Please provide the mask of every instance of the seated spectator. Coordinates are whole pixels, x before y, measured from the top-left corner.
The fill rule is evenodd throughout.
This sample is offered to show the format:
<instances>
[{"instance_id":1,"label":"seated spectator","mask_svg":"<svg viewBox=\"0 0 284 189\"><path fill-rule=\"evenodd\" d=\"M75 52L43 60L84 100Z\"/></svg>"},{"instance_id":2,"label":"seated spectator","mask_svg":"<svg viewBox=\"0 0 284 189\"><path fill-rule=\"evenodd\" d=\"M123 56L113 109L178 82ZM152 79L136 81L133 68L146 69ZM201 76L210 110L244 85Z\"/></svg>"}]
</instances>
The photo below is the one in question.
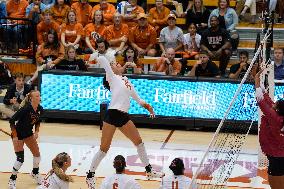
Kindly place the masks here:
<instances>
[{"instance_id":1,"label":"seated spectator","mask_svg":"<svg viewBox=\"0 0 284 189\"><path fill-rule=\"evenodd\" d=\"M212 16L210 19L210 24L211 26L203 32L201 40L201 50L206 51L211 59L220 61L219 70L220 68L221 74L221 75L225 75L226 68L228 64L230 58L231 52L231 46L229 33L224 29L219 27L219 21L217 16Z\"/></svg>"},{"instance_id":2,"label":"seated spectator","mask_svg":"<svg viewBox=\"0 0 284 189\"><path fill-rule=\"evenodd\" d=\"M13 83L13 78L12 78L10 70L8 68L7 64L5 64L5 63L1 61L1 58L0 60L0 79L1 77L0 82L0 86L3 85L8 85L12 83Z\"/></svg>"},{"instance_id":3,"label":"seated spectator","mask_svg":"<svg viewBox=\"0 0 284 189\"><path fill-rule=\"evenodd\" d=\"M125 158L121 155L117 155L114 159L113 163L113 167L116 169L116 173L112 175L105 178L102 182L100 189L110 189L114 188L129 189L141 189L140 185L130 176L128 176L125 172L126 163Z\"/></svg>"},{"instance_id":4,"label":"seated spectator","mask_svg":"<svg viewBox=\"0 0 284 189\"><path fill-rule=\"evenodd\" d=\"M27 84L24 84L24 80L25 78L23 74L21 73L17 73L15 76L15 83L11 84L8 89L5 95L3 100L3 104L0 104L0 113L2 113L2 118L11 118L18 109L22 101L31 90L31 86Z\"/></svg>"},{"instance_id":5,"label":"seated spectator","mask_svg":"<svg viewBox=\"0 0 284 189\"><path fill-rule=\"evenodd\" d=\"M77 2L76 2L71 5L71 9L74 9L76 12L77 18L77 22L81 23L84 28L88 23L90 23L92 20L92 7L89 3L88 4L89 0L81 0Z\"/></svg>"},{"instance_id":6,"label":"seated spectator","mask_svg":"<svg viewBox=\"0 0 284 189\"><path fill-rule=\"evenodd\" d=\"M57 64L55 65L54 69L69 70L76 70L87 71L87 68L84 61L81 59L77 59L76 56L76 50L74 46L70 45L66 48L66 52L65 54L66 58L62 60Z\"/></svg>"},{"instance_id":7,"label":"seated spectator","mask_svg":"<svg viewBox=\"0 0 284 189\"><path fill-rule=\"evenodd\" d=\"M77 22L76 16L76 12L73 10L71 10L67 12L66 19L66 23L62 24L61 27L61 41L63 45L65 48L70 45L74 46L77 50L77 52L81 54L82 52L82 48L80 45L80 41L82 37L84 34L84 32L82 24Z\"/></svg>"},{"instance_id":8,"label":"seated spectator","mask_svg":"<svg viewBox=\"0 0 284 189\"><path fill-rule=\"evenodd\" d=\"M203 0L193 0L193 4L192 9L188 10L186 14L186 25L188 25L188 26L192 23L196 24L198 33L201 34L203 30L207 29L208 27L208 22L210 14L210 11L203 6Z\"/></svg>"},{"instance_id":9,"label":"seated spectator","mask_svg":"<svg viewBox=\"0 0 284 189\"><path fill-rule=\"evenodd\" d=\"M199 59L192 68L188 75L188 76L195 77L220 77L220 73L218 68L215 63L210 60L207 52L203 51L199 53Z\"/></svg>"},{"instance_id":10,"label":"seated spectator","mask_svg":"<svg viewBox=\"0 0 284 189\"><path fill-rule=\"evenodd\" d=\"M66 18L66 16L68 12L70 9L70 7L66 4L65 4L64 0L55 0L55 4L50 8L50 10L52 14L54 21L59 25L63 24Z\"/></svg>"},{"instance_id":11,"label":"seated spectator","mask_svg":"<svg viewBox=\"0 0 284 189\"><path fill-rule=\"evenodd\" d=\"M121 14L117 13L116 12L113 16L113 20L114 24L109 26L106 28L105 37L108 42L109 42L111 48L115 49L118 53L122 54L126 47L126 43L128 40L129 30L127 25L122 23L122 18Z\"/></svg>"},{"instance_id":12,"label":"seated spectator","mask_svg":"<svg viewBox=\"0 0 284 189\"><path fill-rule=\"evenodd\" d=\"M155 56L156 52L155 47L157 40L157 34L153 26L149 25L147 21L147 15L144 13L140 13L137 18L138 20L138 25L134 27L131 31L129 35L129 40L132 47L136 50L137 50L139 58L140 57L142 57L146 55L149 56Z\"/></svg>"},{"instance_id":13,"label":"seated spectator","mask_svg":"<svg viewBox=\"0 0 284 189\"><path fill-rule=\"evenodd\" d=\"M186 51L189 56L196 56L195 60L196 58L197 60L198 56L194 55L200 51L200 47L201 35L197 34L197 28L195 24L193 23L191 23L188 28L188 33L186 34L184 34L184 45L185 53Z\"/></svg>"},{"instance_id":14,"label":"seated spectator","mask_svg":"<svg viewBox=\"0 0 284 189\"><path fill-rule=\"evenodd\" d=\"M284 0L279 0L277 1L278 3L278 16L277 23L281 23L279 24L283 23L284 15Z\"/></svg>"},{"instance_id":15,"label":"seated spectator","mask_svg":"<svg viewBox=\"0 0 284 189\"><path fill-rule=\"evenodd\" d=\"M46 9L43 13L43 21L40 22L37 26L37 40L39 45L44 44L42 43L47 42L47 35L50 29L54 30L59 36L59 31L60 27L54 20L53 22L51 11L48 9Z\"/></svg>"},{"instance_id":16,"label":"seated spectator","mask_svg":"<svg viewBox=\"0 0 284 189\"><path fill-rule=\"evenodd\" d=\"M97 10L95 13L93 18L93 22L88 24L84 29L85 31L85 38L86 44L89 49L87 52L92 51L89 53L95 52L95 44L97 39L103 37L105 33L106 27L103 23L104 22L103 17L102 11L101 10Z\"/></svg>"},{"instance_id":17,"label":"seated spectator","mask_svg":"<svg viewBox=\"0 0 284 189\"><path fill-rule=\"evenodd\" d=\"M65 152L61 152L63 153L59 153L52 161L52 168L48 173L42 182L42 184L38 187L35 189L68 189L69 187L69 183L72 182L73 182L73 178L70 176L66 174L67 169L71 166L71 162L72 160L70 156Z\"/></svg>"},{"instance_id":18,"label":"seated spectator","mask_svg":"<svg viewBox=\"0 0 284 189\"><path fill-rule=\"evenodd\" d=\"M249 68L249 64L248 59L249 61L249 55L247 51L243 51L239 52L239 60L240 62L231 66L230 71L229 78L236 79L242 79L245 74L246 73L248 68ZM248 79L251 80L253 80L256 73L254 72L257 70L252 69L251 73L248 75Z\"/></svg>"},{"instance_id":19,"label":"seated spectator","mask_svg":"<svg viewBox=\"0 0 284 189\"><path fill-rule=\"evenodd\" d=\"M177 60L175 58L175 50L172 48L168 48L166 51L165 56L158 59L157 58L157 62L154 65L152 71L160 72L164 72L168 75L176 75L180 73L181 69L181 63Z\"/></svg>"},{"instance_id":20,"label":"seated spectator","mask_svg":"<svg viewBox=\"0 0 284 189\"><path fill-rule=\"evenodd\" d=\"M166 49L171 48L173 48L175 52L179 51L183 51L183 33L181 29L182 28L177 27L176 24L176 16L173 14L169 14L167 18L167 20L168 26L162 29L160 34L159 41L160 48L162 52L162 54L164 54L166 53Z\"/></svg>"},{"instance_id":21,"label":"seated spectator","mask_svg":"<svg viewBox=\"0 0 284 189\"><path fill-rule=\"evenodd\" d=\"M0 1L0 18L4 18L7 17L6 2L7 1ZM6 19L0 19L0 24L6 23Z\"/></svg>"},{"instance_id":22,"label":"seated spectator","mask_svg":"<svg viewBox=\"0 0 284 189\"><path fill-rule=\"evenodd\" d=\"M100 3L96 5L92 8L92 17L94 17L94 15L97 10L101 10L103 14L104 21L104 25L107 26L111 25L113 20L113 16L116 11L115 6L107 2L107 0L100 0Z\"/></svg>"},{"instance_id":23,"label":"seated spectator","mask_svg":"<svg viewBox=\"0 0 284 189\"><path fill-rule=\"evenodd\" d=\"M42 0L42 4L43 2L47 7L49 9L55 4L55 0Z\"/></svg>"},{"instance_id":24,"label":"seated spectator","mask_svg":"<svg viewBox=\"0 0 284 189\"><path fill-rule=\"evenodd\" d=\"M171 11L173 13L178 17L183 17L185 16L185 12L192 8L192 0L167 0L165 1L167 5L167 6ZM185 11L184 10L185 8Z\"/></svg>"},{"instance_id":25,"label":"seated spectator","mask_svg":"<svg viewBox=\"0 0 284 189\"><path fill-rule=\"evenodd\" d=\"M8 48L18 53L18 48L26 48L28 41L27 43L27 38L25 30L26 30L25 23L25 21L10 19L12 20L8 20L8 24L11 24L7 26L6 32L4 37L10 40L8 42L7 40L8 46ZM28 5L28 2L25 0L8 0L6 5L7 17L16 18L25 18L25 12Z\"/></svg>"},{"instance_id":26,"label":"seated spectator","mask_svg":"<svg viewBox=\"0 0 284 189\"><path fill-rule=\"evenodd\" d=\"M234 9L229 7L229 0L219 0L218 4L218 8L213 10L210 15L208 22L209 28L211 25L210 20L212 16L216 16L218 18L219 22L219 27L227 30L229 33L231 39L231 43L234 56L235 55L237 55L237 49L239 42L239 36L237 32L236 27L238 24L238 17L235 10Z\"/></svg>"},{"instance_id":27,"label":"seated spectator","mask_svg":"<svg viewBox=\"0 0 284 189\"><path fill-rule=\"evenodd\" d=\"M187 61L190 60L194 59L198 59L198 54L200 50L200 45L201 37L200 35L196 33L197 29L196 25L193 23L191 23L188 28L188 33L186 34L184 34L184 46L185 52L182 59L180 59L180 61L182 65L181 71L181 75L185 75L191 67L189 66L187 66Z\"/></svg>"},{"instance_id":28,"label":"seated spectator","mask_svg":"<svg viewBox=\"0 0 284 189\"><path fill-rule=\"evenodd\" d=\"M7 15L8 17L15 18L25 18L25 15L26 9L28 6L29 5L27 1L25 0L8 0L6 5ZM10 21L13 22L18 22L16 21Z\"/></svg>"},{"instance_id":29,"label":"seated spectator","mask_svg":"<svg viewBox=\"0 0 284 189\"><path fill-rule=\"evenodd\" d=\"M137 0L128 0L128 1L130 5L130 6L125 9L129 10L131 11L126 11L126 14L123 15L123 19L128 26L129 30L130 30L136 26L137 24L137 17L139 13L145 13L143 8L137 5Z\"/></svg>"},{"instance_id":30,"label":"seated spectator","mask_svg":"<svg viewBox=\"0 0 284 189\"><path fill-rule=\"evenodd\" d=\"M121 72L124 73L128 73L141 74L142 72L143 65L139 59L138 58L138 54L133 47L129 46L128 46L124 52L123 57L124 58L122 63L121 64L122 68Z\"/></svg>"},{"instance_id":31,"label":"seated spectator","mask_svg":"<svg viewBox=\"0 0 284 189\"><path fill-rule=\"evenodd\" d=\"M173 173L173 175L165 176L162 180L161 184L160 189L170 189L174 188L183 189L188 189L191 183L191 179L190 179L184 175L184 169L185 171L183 160L179 158L175 158L171 163L169 167L170 169Z\"/></svg>"},{"instance_id":32,"label":"seated spectator","mask_svg":"<svg viewBox=\"0 0 284 189\"><path fill-rule=\"evenodd\" d=\"M31 79L26 82L29 84L31 84L37 79L39 71L52 69L55 65L59 63L64 57L65 52L64 51L64 47L60 42L58 39L58 36L56 32L57 31L50 29L47 35L47 42L46 42L41 45L39 45L36 54L36 61L38 65L37 70Z\"/></svg>"},{"instance_id":33,"label":"seated spectator","mask_svg":"<svg viewBox=\"0 0 284 189\"><path fill-rule=\"evenodd\" d=\"M256 0L245 0L245 2L242 10L240 14L239 13L239 18L242 22L244 19L245 14L247 11L247 9L250 9L250 13L251 15L250 19L250 23L254 23L252 24L256 23Z\"/></svg>"},{"instance_id":34,"label":"seated spectator","mask_svg":"<svg viewBox=\"0 0 284 189\"><path fill-rule=\"evenodd\" d=\"M283 80L284 78L284 65L283 52L284 52L283 48L274 48L274 78L278 80Z\"/></svg>"},{"instance_id":35,"label":"seated spectator","mask_svg":"<svg viewBox=\"0 0 284 189\"><path fill-rule=\"evenodd\" d=\"M150 24L154 27L158 35L160 34L161 29L165 27L167 24L167 17L170 13L170 9L163 5L163 0L156 0L156 4L155 2L156 7L151 8L149 11L149 15L148 20Z\"/></svg>"},{"instance_id":36,"label":"seated spectator","mask_svg":"<svg viewBox=\"0 0 284 189\"><path fill-rule=\"evenodd\" d=\"M34 24L38 24L42 19L43 21L43 17L41 13L45 11L48 7L44 4L40 1L42 0L33 0L33 4L32 2L26 9L26 17L32 20Z\"/></svg>"},{"instance_id":37,"label":"seated spectator","mask_svg":"<svg viewBox=\"0 0 284 189\"><path fill-rule=\"evenodd\" d=\"M110 48L109 47L109 43L103 38L98 38L96 42L96 48L95 52L93 52L90 56L88 60L90 64L93 60L94 61L100 56L105 56L105 57L110 63L116 62L116 58L115 57L116 51ZM101 66L95 62L95 63L94 67L101 68Z\"/></svg>"}]
</instances>

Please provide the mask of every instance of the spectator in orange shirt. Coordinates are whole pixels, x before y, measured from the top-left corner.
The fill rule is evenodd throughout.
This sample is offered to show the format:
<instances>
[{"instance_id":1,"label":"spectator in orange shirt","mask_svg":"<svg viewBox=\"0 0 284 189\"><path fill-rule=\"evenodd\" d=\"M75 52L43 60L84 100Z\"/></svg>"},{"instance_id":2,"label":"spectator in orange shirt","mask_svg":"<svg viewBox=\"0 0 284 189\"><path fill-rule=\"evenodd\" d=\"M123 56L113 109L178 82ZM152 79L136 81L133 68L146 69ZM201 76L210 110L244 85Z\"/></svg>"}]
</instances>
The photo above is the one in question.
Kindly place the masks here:
<instances>
[{"instance_id":1,"label":"spectator in orange shirt","mask_svg":"<svg viewBox=\"0 0 284 189\"><path fill-rule=\"evenodd\" d=\"M156 7L151 8L149 11L149 16L148 20L151 25L155 27L158 36L161 30L161 29L167 25L167 17L170 13L170 9L169 9L163 5L163 0L156 0Z\"/></svg>"},{"instance_id":2,"label":"spectator in orange shirt","mask_svg":"<svg viewBox=\"0 0 284 189\"><path fill-rule=\"evenodd\" d=\"M101 10L97 10L94 15L93 20L93 22L88 24L84 29L85 31L85 40L88 47L92 52L87 51L88 53L92 53L95 52L95 44L97 39L103 37L106 29L106 26L102 23L104 22L103 17L102 11Z\"/></svg>"},{"instance_id":3,"label":"spectator in orange shirt","mask_svg":"<svg viewBox=\"0 0 284 189\"><path fill-rule=\"evenodd\" d=\"M114 14L113 19L114 24L109 26L106 28L105 37L106 39L109 43L111 48L116 49L117 52L122 54L126 47L126 43L128 39L129 30L127 25L122 23L122 16L118 12Z\"/></svg>"},{"instance_id":4,"label":"spectator in orange shirt","mask_svg":"<svg viewBox=\"0 0 284 189\"><path fill-rule=\"evenodd\" d=\"M82 50L80 46L80 41L83 35L84 35L83 28L82 24L77 22L76 18L76 14L75 10L72 10L68 11L66 19L66 23L65 23L61 25L61 41L62 43L65 48L70 45L74 46L77 50L77 52L78 54L82 53Z\"/></svg>"},{"instance_id":5,"label":"spectator in orange shirt","mask_svg":"<svg viewBox=\"0 0 284 189\"><path fill-rule=\"evenodd\" d=\"M143 8L137 5L137 0L128 0L128 1L130 5L131 6L125 9L129 10L130 9L131 11L128 15L128 13L123 15L123 18L126 24L128 25L129 29L130 30L136 26L137 24L137 17L139 13L145 13ZM128 12L127 10L126 12Z\"/></svg>"},{"instance_id":6,"label":"spectator in orange shirt","mask_svg":"<svg viewBox=\"0 0 284 189\"><path fill-rule=\"evenodd\" d=\"M92 10L92 15L94 16L96 10L102 10L104 19L104 25L106 25L107 26L112 24L112 20L113 16L116 11L115 6L109 3L107 3L107 0L100 0L100 4L95 5Z\"/></svg>"},{"instance_id":7,"label":"spectator in orange shirt","mask_svg":"<svg viewBox=\"0 0 284 189\"><path fill-rule=\"evenodd\" d=\"M160 72L164 72L168 75L176 75L180 73L182 65L181 64L178 60L175 59L175 50L172 48L168 48L166 51L166 52L165 56L158 59L157 60L157 61L154 65L152 71Z\"/></svg>"},{"instance_id":8,"label":"spectator in orange shirt","mask_svg":"<svg viewBox=\"0 0 284 189\"><path fill-rule=\"evenodd\" d=\"M47 41L43 44L39 45L36 53L36 61L38 65L37 71L36 71L31 79L27 81L28 84L32 84L37 78L38 76L38 72L43 70L47 70L51 69L63 59L65 54L64 47L60 42L58 38L58 35L55 30L52 29L48 31L47 37Z\"/></svg>"},{"instance_id":9,"label":"spectator in orange shirt","mask_svg":"<svg viewBox=\"0 0 284 189\"><path fill-rule=\"evenodd\" d=\"M61 25L64 21L64 20L66 17L67 13L70 9L70 7L69 6L65 4L64 0L55 0L55 4L51 7L51 10L53 18L57 23L57 24Z\"/></svg>"},{"instance_id":10,"label":"spectator in orange shirt","mask_svg":"<svg viewBox=\"0 0 284 189\"><path fill-rule=\"evenodd\" d=\"M50 29L52 29L56 31L59 36L59 30L60 26L54 21L52 20L51 11L48 9L46 9L43 13L43 21L40 22L37 26L37 36L38 44L40 45L47 41L47 34Z\"/></svg>"},{"instance_id":11,"label":"spectator in orange shirt","mask_svg":"<svg viewBox=\"0 0 284 189\"><path fill-rule=\"evenodd\" d=\"M29 1L23 0L9 0L7 3L6 8L7 12L7 16L9 17L16 18L25 18L25 14L27 6L29 5L28 2Z\"/></svg>"},{"instance_id":12,"label":"spectator in orange shirt","mask_svg":"<svg viewBox=\"0 0 284 189\"><path fill-rule=\"evenodd\" d=\"M10 43L8 48L12 50L18 51L18 48L25 48L28 42L27 41L27 37L29 36L24 35L27 33L25 28L24 21L10 19L12 20L8 20L8 23L14 24L16 25L7 26L6 31L8 31L4 33L4 37L10 40L9 43ZM25 12L28 5L28 2L25 0L9 0L6 5L7 16L9 17L16 18L25 18Z\"/></svg>"},{"instance_id":13,"label":"spectator in orange shirt","mask_svg":"<svg viewBox=\"0 0 284 189\"><path fill-rule=\"evenodd\" d=\"M138 51L138 53L139 57L143 57L145 55L151 56L155 56L156 52L156 50L154 48L157 41L157 34L153 26L149 25L147 21L147 15L144 13L140 13L137 18L138 20L138 25L134 27L131 31L129 35L129 40L131 45L134 49Z\"/></svg>"},{"instance_id":14,"label":"spectator in orange shirt","mask_svg":"<svg viewBox=\"0 0 284 189\"><path fill-rule=\"evenodd\" d=\"M71 9L74 9L76 12L77 18L77 22L81 23L83 26L83 27L87 25L87 24L91 22L92 18L92 7L88 2L88 0L79 0L79 1L74 3L71 5Z\"/></svg>"}]
</instances>

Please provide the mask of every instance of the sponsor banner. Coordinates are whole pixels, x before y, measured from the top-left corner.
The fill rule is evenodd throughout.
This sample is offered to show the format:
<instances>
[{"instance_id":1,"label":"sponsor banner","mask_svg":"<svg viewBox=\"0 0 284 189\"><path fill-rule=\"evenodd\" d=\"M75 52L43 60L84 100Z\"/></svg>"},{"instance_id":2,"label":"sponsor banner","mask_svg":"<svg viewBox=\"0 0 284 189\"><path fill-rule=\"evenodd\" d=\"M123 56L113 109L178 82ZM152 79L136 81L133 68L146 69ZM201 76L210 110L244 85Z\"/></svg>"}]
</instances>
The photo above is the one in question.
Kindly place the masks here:
<instances>
[{"instance_id":1,"label":"sponsor banner","mask_svg":"<svg viewBox=\"0 0 284 189\"><path fill-rule=\"evenodd\" d=\"M154 107L156 115L165 116L213 119L221 119L228 107L237 89L239 84L223 81L209 81L170 80L158 78L154 80L150 78L140 77L142 78L129 78L134 85L138 94ZM40 85L41 90L42 104L44 109L48 110L100 112L100 104L104 101L109 101L111 97L111 93L103 88L102 81L102 76L75 75L48 73L42 73L42 81ZM253 84L244 84L244 85L233 106L227 118L233 120L257 120L255 113L257 109L254 94L254 88ZM135 101L131 101L131 105L129 113L134 114L147 114L146 110L140 107ZM275 91L275 98L283 97L284 86L276 86Z\"/></svg>"}]
</instances>

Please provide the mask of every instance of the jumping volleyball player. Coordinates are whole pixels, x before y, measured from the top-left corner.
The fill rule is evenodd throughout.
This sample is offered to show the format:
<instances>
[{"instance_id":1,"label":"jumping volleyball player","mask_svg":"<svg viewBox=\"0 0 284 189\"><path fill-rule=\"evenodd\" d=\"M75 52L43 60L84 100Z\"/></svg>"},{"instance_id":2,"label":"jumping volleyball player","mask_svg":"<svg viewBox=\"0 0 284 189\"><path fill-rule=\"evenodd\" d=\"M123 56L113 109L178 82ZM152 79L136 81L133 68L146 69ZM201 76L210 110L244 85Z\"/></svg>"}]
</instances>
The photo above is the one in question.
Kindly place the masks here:
<instances>
[{"instance_id":1,"label":"jumping volleyball player","mask_svg":"<svg viewBox=\"0 0 284 189\"><path fill-rule=\"evenodd\" d=\"M43 110L42 106L40 104L40 95L39 91L31 91L25 98L22 103L27 103L17 111L10 120L10 125L12 132L11 136L13 141L14 149L16 156L16 160L13 167L12 174L10 177L8 184L10 189L16 189L16 180L18 171L21 167L24 161L24 143L29 148L33 155L33 169L31 175L35 180L37 184L41 184L41 177L39 173L40 153L38 144L36 140L38 136L40 124L40 116ZM35 133L33 133L33 126L35 126Z\"/></svg>"},{"instance_id":2,"label":"jumping volleyball player","mask_svg":"<svg viewBox=\"0 0 284 189\"><path fill-rule=\"evenodd\" d=\"M261 120L259 135L259 140L262 151L267 156L268 160L268 179L271 189L279 189L283 188L284 184L284 137L283 133L284 125L284 99L279 99L274 103L265 90L261 88L260 81L260 75L263 70L262 70L256 74L255 77L256 99L259 107L263 113Z\"/></svg>"},{"instance_id":3,"label":"jumping volleyball player","mask_svg":"<svg viewBox=\"0 0 284 189\"><path fill-rule=\"evenodd\" d=\"M139 97L136 92L133 85L130 82L127 77L121 75L120 69L119 65L115 63L110 66L110 62L104 57L101 56L97 58L97 62L105 69L106 73L106 80L104 80L104 86L112 92L112 98L104 119L103 124L101 142L100 149L95 155L92 161L91 166L86 178L86 182L89 189L95 189L95 171L106 154L110 147L113 136L117 126L123 134L132 141L137 148L138 155L145 167L146 171L146 175L148 179L155 178L160 178L164 176L164 174L159 172L153 171L148 159L144 144L141 138L137 129L134 124L129 117L128 112L130 105L130 96L136 101L143 107L149 111L152 118L155 116L153 108Z\"/></svg>"}]
</instances>

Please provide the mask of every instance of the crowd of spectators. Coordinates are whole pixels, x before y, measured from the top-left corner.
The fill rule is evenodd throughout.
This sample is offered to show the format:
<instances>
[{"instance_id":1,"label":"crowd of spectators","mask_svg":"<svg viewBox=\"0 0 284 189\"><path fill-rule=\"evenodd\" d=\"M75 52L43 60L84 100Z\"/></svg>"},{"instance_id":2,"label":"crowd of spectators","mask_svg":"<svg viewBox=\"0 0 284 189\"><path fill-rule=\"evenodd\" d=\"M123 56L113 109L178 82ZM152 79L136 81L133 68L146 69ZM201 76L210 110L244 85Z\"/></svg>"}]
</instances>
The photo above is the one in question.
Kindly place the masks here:
<instances>
[{"instance_id":1,"label":"crowd of spectators","mask_svg":"<svg viewBox=\"0 0 284 189\"><path fill-rule=\"evenodd\" d=\"M130 0L119 2L115 4L110 3L106 0L100 0L97 4L91 3L87 0L72 1L56 0L9 0L0 4L0 17L29 18L36 24L36 28L32 31L37 37L37 45L36 59L39 66L38 70L58 68L58 64L64 59L69 60L67 50L70 46L76 50L76 54L87 62L86 67L90 67L91 58L100 54L106 54L113 61L115 57L123 57L124 61L118 61L124 73L144 73L143 64L139 59L145 56L158 57L157 62L151 70L172 75L182 75L195 76L194 71L190 72L191 67L184 72L188 60L192 59L198 61L194 67L198 64L205 68L201 63L205 55L210 63L206 67L215 61L221 62L216 67L218 71L217 76L235 78L240 78L238 74L234 76L230 73L226 73L229 60L232 55L236 56L238 52L239 35L236 29L239 19L243 20L245 13L250 9L254 24L256 20L256 11L255 0L238 1L237 9L231 8L229 0L219 0L216 8L210 9L203 4L203 0L183 1L173 1L167 0L167 4L163 4L163 0L156 0L154 8L145 7L145 1ZM186 24L182 28L177 25L177 17L184 17ZM283 6L279 1L278 11L279 15L278 21L282 22ZM245 70L244 62L240 62L241 66L232 68L238 72ZM99 50L98 39L104 40L103 45L105 49ZM0 19L1 23L15 24L13 20ZM133 50L134 59L126 56ZM276 7L275 1L271 1L272 10ZM29 82L33 82L37 76L36 72ZM180 12L181 2L185 12ZM86 70L79 66L75 67L79 70ZM18 36L21 31L14 31ZM200 51L204 52L200 58ZM54 33L53 37L48 34ZM125 53L126 49L130 52ZM243 52L240 57L244 56ZM18 25L22 24L18 21Z\"/></svg>"}]
</instances>

